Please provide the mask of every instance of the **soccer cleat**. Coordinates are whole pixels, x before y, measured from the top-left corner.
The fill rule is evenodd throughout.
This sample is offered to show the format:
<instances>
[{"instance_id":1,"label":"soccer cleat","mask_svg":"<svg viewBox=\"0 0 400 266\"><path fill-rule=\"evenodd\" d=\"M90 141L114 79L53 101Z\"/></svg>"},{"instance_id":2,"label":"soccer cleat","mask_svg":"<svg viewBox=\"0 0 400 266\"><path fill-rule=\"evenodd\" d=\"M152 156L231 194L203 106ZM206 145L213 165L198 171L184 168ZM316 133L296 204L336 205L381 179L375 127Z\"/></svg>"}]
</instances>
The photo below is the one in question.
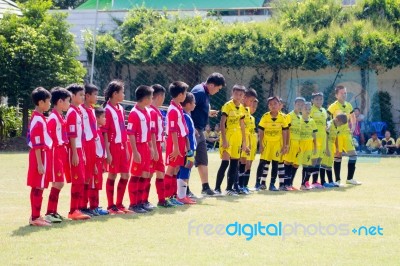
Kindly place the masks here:
<instances>
[{"instance_id":1,"label":"soccer cleat","mask_svg":"<svg viewBox=\"0 0 400 266\"><path fill-rule=\"evenodd\" d=\"M242 189L241 187L241 194L245 195L249 195L250 193L247 188L243 187Z\"/></svg>"},{"instance_id":2,"label":"soccer cleat","mask_svg":"<svg viewBox=\"0 0 400 266\"><path fill-rule=\"evenodd\" d=\"M55 214L51 213L47 215L46 215L44 219L46 219L44 220L50 223L61 223L63 220L57 217Z\"/></svg>"},{"instance_id":3,"label":"soccer cleat","mask_svg":"<svg viewBox=\"0 0 400 266\"><path fill-rule=\"evenodd\" d=\"M357 185L361 185L362 183L357 181L354 179L349 179L351 180L347 180L346 183L346 184Z\"/></svg>"},{"instance_id":4,"label":"soccer cleat","mask_svg":"<svg viewBox=\"0 0 400 266\"><path fill-rule=\"evenodd\" d=\"M192 199L197 199L199 198L190 191L188 191L187 196Z\"/></svg>"},{"instance_id":5,"label":"soccer cleat","mask_svg":"<svg viewBox=\"0 0 400 266\"><path fill-rule=\"evenodd\" d=\"M306 181L305 183L305 187L309 190L313 188L310 184L309 181Z\"/></svg>"},{"instance_id":6,"label":"soccer cleat","mask_svg":"<svg viewBox=\"0 0 400 266\"><path fill-rule=\"evenodd\" d=\"M172 201L170 200L172 199L168 198L164 200L169 203L169 204L174 206L174 207L178 206Z\"/></svg>"},{"instance_id":7,"label":"soccer cleat","mask_svg":"<svg viewBox=\"0 0 400 266\"><path fill-rule=\"evenodd\" d=\"M230 196L238 196L238 195L235 191L231 190L226 190L225 193L225 195Z\"/></svg>"},{"instance_id":8,"label":"soccer cleat","mask_svg":"<svg viewBox=\"0 0 400 266\"><path fill-rule=\"evenodd\" d=\"M306 187L308 186L302 185L301 184L300 190L310 190L310 188Z\"/></svg>"},{"instance_id":9,"label":"soccer cleat","mask_svg":"<svg viewBox=\"0 0 400 266\"><path fill-rule=\"evenodd\" d=\"M89 216L89 217L93 217L94 216L92 212L91 213L90 209L82 209L80 210L81 212L82 213Z\"/></svg>"},{"instance_id":10,"label":"soccer cleat","mask_svg":"<svg viewBox=\"0 0 400 266\"><path fill-rule=\"evenodd\" d=\"M275 186L274 184L270 184L269 189L269 191L276 191L274 192L279 191Z\"/></svg>"},{"instance_id":11,"label":"soccer cleat","mask_svg":"<svg viewBox=\"0 0 400 266\"><path fill-rule=\"evenodd\" d=\"M67 220L67 218L63 216L56 212L57 213L52 214L59 219L63 220L61 221Z\"/></svg>"},{"instance_id":12,"label":"soccer cleat","mask_svg":"<svg viewBox=\"0 0 400 266\"><path fill-rule=\"evenodd\" d=\"M141 204L141 207L147 211L149 211L147 212L153 211L154 207L155 208L151 203L147 202L148 203Z\"/></svg>"},{"instance_id":13,"label":"soccer cleat","mask_svg":"<svg viewBox=\"0 0 400 266\"><path fill-rule=\"evenodd\" d=\"M312 187L318 189L322 189L325 187L320 184L321 183L316 182L312 184Z\"/></svg>"},{"instance_id":14,"label":"soccer cleat","mask_svg":"<svg viewBox=\"0 0 400 266\"><path fill-rule=\"evenodd\" d=\"M260 190L266 190L267 188L265 184L261 184L259 187Z\"/></svg>"},{"instance_id":15,"label":"soccer cleat","mask_svg":"<svg viewBox=\"0 0 400 266\"><path fill-rule=\"evenodd\" d=\"M335 185L331 183L326 182L322 185L326 188L331 188L335 187Z\"/></svg>"},{"instance_id":16,"label":"soccer cleat","mask_svg":"<svg viewBox=\"0 0 400 266\"><path fill-rule=\"evenodd\" d=\"M340 182L340 180L339 180L335 182L333 182L336 188L337 187L343 187L343 186Z\"/></svg>"},{"instance_id":17,"label":"soccer cleat","mask_svg":"<svg viewBox=\"0 0 400 266\"><path fill-rule=\"evenodd\" d=\"M34 220L33 221L31 216L29 220L29 225L34 226L42 227L51 226L51 223L47 221L41 217L38 218Z\"/></svg>"},{"instance_id":18,"label":"soccer cleat","mask_svg":"<svg viewBox=\"0 0 400 266\"><path fill-rule=\"evenodd\" d=\"M100 216L109 215L109 212L108 211L101 208L102 207L98 207L93 210L96 211Z\"/></svg>"},{"instance_id":19,"label":"soccer cleat","mask_svg":"<svg viewBox=\"0 0 400 266\"><path fill-rule=\"evenodd\" d=\"M221 196L222 194L221 190L219 189L215 189L214 191L214 195L217 196Z\"/></svg>"},{"instance_id":20,"label":"soccer cleat","mask_svg":"<svg viewBox=\"0 0 400 266\"><path fill-rule=\"evenodd\" d=\"M158 202L157 206L159 207L168 208L172 208L177 206L173 204L166 200L167 201L162 202Z\"/></svg>"},{"instance_id":21,"label":"soccer cleat","mask_svg":"<svg viewBox=\"0 0 400 266\"><path fill-rule=\"evenodd\" d=\"M123 212L125 214L134 214L134 212L129 209L126 208L122 205L116 208L119 208L117 209Z\"/></svg>"},{"instance_id":22,"label":"soccer cleat","mask_svg":"<svg viewBox=\"0 0 400 266\"><path fill-rule=\"evenodd\" d=\"M184 198L177 198L178 201L184 204L196 204L196 202L192 201L190 198L186 197Z\"/></svg>"},{"instance_id":23,"label":"soccer cleat","mask_svg":"<svg viewBox=\"0 0 400 266\"><path fill-rule=\"evenodd\" d=\"M204 196L215 196L214 190L213 192L210 188L206 188L208 189L202 190L201 194Z\"/></svg>"},{"instance_id":24,"label":"soccer cleat","mask_svg":"<svg viewBox=\"0 0 400 266\"><path fill-rule=\"evenodd\" d=\"M181 206L185 204L181 202L175 198L170 198L171 202L177 206Z\"/></svg>"},{"instance_id":25,"label":"soccer cleat","mask_svg":"<svg viewBox=\"0 0 400 266\"><path fill-rule=\"evenodd\" d=\"M120 210L114 205L113 206L107 209L107 211L108 211L110 215L117 215L124 214L124 212Z\"/></svg>"},{"instance_id":26,"label":"soccer cleat","mask_svg":"<svg viewBox=\"0 0 400 266\"><path fill-rule=\"evenodd\" d=\"M142 208L141 205L132 205L129 207L129 211L132 213L136 213L140 214L147 213L148 211Z\"/></svg>"},{"instance_id":27,"label":"soccer cleat","mask_svg":"<svg viewBox=\"0 0 400 266\"><path fill-rule=\"evenodd\" d=\"M292 186L288 186L290 187L292 191L298 191L300 190L295 187L291 185Z\"/></svg>"},{"instance_id":28,"label":"soccer cleat","mask_svg":"<svg viewBox=\"0 0 400 266\"><path fill-rule=\"evenodd\" d=\"M84 214L79 210L75 210L73 213L69 213L68 216L69 219L74 220L86 220L92 218L88 215Z\"/></svg>"},{"instance_id":29,"label":"soccer cleat","mask_svg":"<svg viewBox=\"0 0 400 266\"><path fill-rule=\"evenodd\" d=\"M294 191L294 188L291 186L286 185L285 188L286 186L286 191Z\"/></svg>"},{"instance_id":30,"label":"soccer cleat","mask_svg":"<svg viewBox=\"0 0 400 266\"><path fill-rule=\"evenodd\" d=\"M288 191L288 188L285 186L280 186L279 189L279 191Z\"/></svg>"}]
</instances>

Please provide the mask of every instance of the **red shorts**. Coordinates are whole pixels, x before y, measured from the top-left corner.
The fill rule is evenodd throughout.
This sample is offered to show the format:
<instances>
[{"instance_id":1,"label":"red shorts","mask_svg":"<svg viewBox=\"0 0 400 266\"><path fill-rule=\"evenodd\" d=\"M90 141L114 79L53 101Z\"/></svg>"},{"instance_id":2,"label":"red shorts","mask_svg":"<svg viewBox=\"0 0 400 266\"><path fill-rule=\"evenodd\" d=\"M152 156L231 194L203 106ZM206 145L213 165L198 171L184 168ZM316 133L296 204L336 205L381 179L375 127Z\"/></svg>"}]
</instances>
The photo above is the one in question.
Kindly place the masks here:
<instances>
[{"instance_id":1,"label":"red shorts","mask_svg":"<svg viewBox=\"0 0 400 266\"><path fill-rule=\"evenodd\" d=\"M72 165L72 151L73 150L69 149L69 153L70 171L70 180L67 180L67 182L71 182L73 184L84 184L85 182L85 164L84 160L83 149L81 148L77 148L78 160L78 164L75 166Z\"/></svg>"},{"instance_id":2,"label":"red shorts","mask_svg":"<svg viewBox=\"0 0 400 266\"><path fill-rule=\"evenodd\" d=\"M96 144L94 139L90 141L84 141L83 143L83 147L86 161L85 162L85 183L90 183L92 180L94 176L94 169L96 162Z\"/></svg>"},{"instance_id":3,"label":"red shorts","mask_svg":"<svg viewBox=\"0 0 400 266\"><path fill-rule=\"evenodd\" d=\"M129 173L129 162L127 157L126 154L125 146L123 144L119 143L110 143L110 152L112 157L112 161L110 165L109 166L109 173L113 174L124 173Z\"/></svg>"},{"instance_id":4,"label":"red shorts","mask_svg":"<svg viewBox=\"0 0 400 266\"><path fill-rule=\"evenodd\" d=\"M139 163L134 162L132 153L131 155L130 166L130 173L134 176L141 177L144 171L145 172L150 172L151 156L149 145L148 143L136 143L137 150L141 157L141 162Z\"/></svg>"},{"instance_id":5,"label":"red shorts","mask_svg":"<svg viewBox=\"0 0 400 266\"><path fill-rule=\"evenodd\" d=\"M31 149L29 153L29 164L27 178L27 185L33 188L47 188L49 183L49 179L48 177L51 171L51 160L52 162L51 153L52 155L51 150L41 151L41 156L42 162L44 166L44 174L40 174L38 171L38 167L36 157L35 150Z\"/></svg>"},{"instance_id":6,"label":"red shorts","mask_svg":"<svg viewBox=\"0 0 400 266\"><path fill-rule=\"evenodd\" d=\"M159 156L158 161L156 161L152 160L151 163L150 168L150 172L153 173L157 171L165 173L165 168L163 156L162 151L161 142L156 142L156 146L157 150Z\"/></svg>"},{"instance_id":7,"label":"red shorts","mask_svg":"<svg viewBox=\"0 0 400 266\"><path fill-rule=\"evenodd\" d=\"M66 146L64 145L60 145L62 146L57 146L52 148L51 153L52 151L52 165L51 170L49 176L49 182L65 182L66 180L67 174L69 178L69 175L70 169L68 157L68 151Z\"/></svg>"},{"instance_id":8,"label":"red shorts","mask_svg":"<svg viewBox=\"0 0 400 266\"><path fill-rule=\"evenodd\" d=\"M97 174L94 174L94 178L92 179L91 180L89 184L90 184L90 188L95 189L102 190L103 179L103 175L105 163L105 159L103 158L96 158L96 160Z\"/></svg>"},{"instance_id":9,"label":"red shorts","mask_svg":"<svg viewBox=\"0 0 400 266\"><path fill-rule=\"evenodd\" d=\"M173 150L173 146L172 137L170 136L167 137L166 148L166 165L168 165L174 167L183 166L185 162L186 139L185 137L178 137L178 143L180 154L183 156L179 156L173 161L172 162L169 158L170 153L171 154Z\"/></svg>"}]
</instances>

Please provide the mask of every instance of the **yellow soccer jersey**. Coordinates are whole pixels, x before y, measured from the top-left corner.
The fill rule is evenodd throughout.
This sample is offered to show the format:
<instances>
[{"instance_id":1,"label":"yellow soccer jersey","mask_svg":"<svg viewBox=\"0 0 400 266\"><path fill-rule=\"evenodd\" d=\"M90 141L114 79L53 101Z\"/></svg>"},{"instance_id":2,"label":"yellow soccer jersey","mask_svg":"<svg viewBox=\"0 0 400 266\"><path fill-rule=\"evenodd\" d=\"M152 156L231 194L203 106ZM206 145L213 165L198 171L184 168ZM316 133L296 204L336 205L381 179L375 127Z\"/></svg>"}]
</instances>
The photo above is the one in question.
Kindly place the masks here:
<instances>
[{"instance_id":1,"label":"yellow soccer jersey","mask_svg":"<svg viewBox=\"0 0 400 266\"><path fill-rule=\"evenodd\" d=\"M254 123L251 119L250 108L248 107L243 107L244 111L245 111L244 113L244 117L245 131L246 135L250 134L252 125L251 126L252 122L254 125Z\"/></svg>"},{"instance_id":2,"label":"yellow soccer jersey","mask_svg":"<svg viewBox=\"0 0 400 266\"><path fill-rule=\"evenodd\" d=\"M255 133L256 127L255 123L255 119L254 116L250 115L250 123L247 125L246 123L246 129L248 128L249 133L251 134Z\"/></svg>"},{"instance_id":3,"label":"yellow soccer jersey","mask_svg":"<svg viewBox=\"0 0 400 266\"><path fill-rule=\"evenodd\" d=\"M300 140L313 140L313 133L317 133L317 127L315 121L311 118L310 117L308 121L305 121L301 116L300 121L300 125L301 129L300 134Z\"/></svg>"},{"instance_id":4,"label":"yellow soccer jersey","mask_svg":"<svg viewBox=\"0 0 400 266\"><path fill-rule=\"evenodd\" d=\"M290 140L300 140L300 121L301 117L293 111L286 115L287 121L289 128L290 136Z\"/></svg>"},{"instance_id":5,"label":"yellow soccer jersey","mask_svg":"<svg viewBox=\"0 0 400 266\"><path fill-rule=\"evenodd\" d=\"M348 102L345 102L343 106L339 101L335 101L335 102L331 104L328 108L328 111L331 116L331 118L335 118L338 114L346 114L349 120L351 114L353 113L353 109L352 105ZM345 125L340 126L340 133L338 134L346 134L350 133L350 129L348 124L343 124Z\"/></svg>"},{"instance_id":6,"label":"yellow soccer jersey","mask_svg":"<svg viewBox=\"0 0 400 266\"><path fill-rule=\"evenodd\" d=\"M327 126L326 131L328 139L328 140L330 143L334 143L336 139L339 132L339 127L335 126L333 120L331 120L327 122Z\"/></svg>"},{"instance_id":7,"label":"yellow soccer jersey","mask_svg":"<svg viewBox=\"0 0 400 266\"><path fill-rule=\"evenodd\" d=\"M222 106L221 112L227 116L225 127L227 130L232 129L240 129L240 120L245 117L245 112L246 112L242 104L241 103L238 107L234 104L233 100L230 100Z\"/></svg>"},{"instance_id":8,"label":"yellow soccer jersey","mask_svg":"<svg viewBox=\"0 0 400 266\"><path fill-rule=\"evenodd\" d=\"M317 126L318 131L316 135L317 138L325 138L326 136L326 124L328 116L326 109L321 107L322 108L318 108L313 105L311 109L310 117L314 120Z\"/></svg>"},{"instance_id":9,"label":"yellow soccer jersey","mask_svg":"<svg viewBox=\"0 0 400 266\"><path fill-rule=\"evenodd\" d=\"M400 147L400 136L396 141L396 145L395 143L396 147Z\"/></svg>"},{"instance_id":10,"label":"yellow soccer jersey","mask_svg":"<svg viewBox=\"0 0 400 266\"><path fill-rule=\"evenodd\" d=\"M282 140L282 130L288 128L287 120L283 114L279 112L277 116L274 119L271 115L269 111L262 116L262 117L259 123L258 127L264 131L264 141L277 141Z\"/></svg>"}]
</instances>

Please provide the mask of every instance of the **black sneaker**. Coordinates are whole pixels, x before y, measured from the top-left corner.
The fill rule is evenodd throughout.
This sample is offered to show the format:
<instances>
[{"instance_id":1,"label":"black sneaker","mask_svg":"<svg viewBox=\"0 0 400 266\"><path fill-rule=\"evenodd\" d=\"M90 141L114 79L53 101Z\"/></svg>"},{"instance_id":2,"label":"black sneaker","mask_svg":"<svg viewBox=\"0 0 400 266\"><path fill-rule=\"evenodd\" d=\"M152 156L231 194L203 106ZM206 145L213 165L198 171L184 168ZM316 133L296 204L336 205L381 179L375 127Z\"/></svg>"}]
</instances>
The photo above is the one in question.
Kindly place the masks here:
<instances>
[{"instance_id":1,"label":"black sneaker","mask_svg":"<svg viewBox=\"0 0 400 266\"><path fill-rule=\"evenodd\" d=\"M213 192L210 188L208 188L203 190L202 190L201 194L204 196L215 196L214 190Z\"/></svg>"},{"instance_id":2,"label":"black sneaker","mask_svg":"<svg viewBox=\"0 0 400 266\"><path fill-rule=\"evenodd\" d=\"M195 195L190 191L188 191L187 194L188 197L194 199L198 199L196 195Z\"/></svg>"},{"instance_id":3,"label":"black sneaker","mask_svg":"<svg viewBox=\"0 0 400 266\"><path fill-rule=\"evenodd\" d=\"M130 206L129 209L129 210L134 212L137 213L147 213L148 211L142 208L141 205L132 205L134 206Z\"/></svg>"},{"instance_id":4,"label":"black sneaker","mask_svg":"<svg viewBox=\"0 0 400 266\"><path fill-rule=\"evenodd\" d=\"M154 210L153 209L156 207L151 204L152 203L147 202L141 205L141 207L147 211L149 212Z\"/></svg>"},{"instance_id":5,"label":"black sneaker","mask_svg":"<svg viewBox=\"0 0 400 266\"><path fill-rule=\"evenodd\" d=\"M95 215L90 211L92 210L89 209L81 209L80 211L84 214L89 216L92 217Z\"/></svg>"},{"instance_id":6,"label":"black sneaker","mask_svg":"<svg viewBox=\"0 0 400 266\"><path fill-rule=\"evenodd\" d=\"M177 206L172 204L168 201L164 201L163 203L160 202L156 205L159 207L168 208L172 208Z\"/></svg>"},{"instance_id":7,"label":"black sneaker","mask_svg":"<svg viewBox=\"0 0 400 266\"><path fill-rule=\"evenodd\" d=\"M97 210L97 208L95 209L90 209L90 211L93 215L94 216L100 216L100 215Z\"/></svg>"}]
</instances>

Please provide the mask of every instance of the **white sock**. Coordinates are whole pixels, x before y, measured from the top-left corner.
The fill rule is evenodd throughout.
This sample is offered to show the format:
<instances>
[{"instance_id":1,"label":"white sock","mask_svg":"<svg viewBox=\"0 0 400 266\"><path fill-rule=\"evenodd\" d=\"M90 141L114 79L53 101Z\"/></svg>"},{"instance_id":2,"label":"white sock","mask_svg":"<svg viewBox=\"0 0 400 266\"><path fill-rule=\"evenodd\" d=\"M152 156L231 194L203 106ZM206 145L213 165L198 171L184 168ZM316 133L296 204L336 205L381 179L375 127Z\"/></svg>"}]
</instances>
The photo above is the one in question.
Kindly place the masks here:
<instances>
[{"instance_id":1,"label":"white sock","mask_svg":"<svg viewBox=\"0 0 400 266\"><path fill-rule=\"evenodd\" d=\"M187 189L187 183L182 179L178 179L177 182L177 187L178 185L177 190L178 198L184 198L186 197Z\"/></svg>"}]
</instances>

